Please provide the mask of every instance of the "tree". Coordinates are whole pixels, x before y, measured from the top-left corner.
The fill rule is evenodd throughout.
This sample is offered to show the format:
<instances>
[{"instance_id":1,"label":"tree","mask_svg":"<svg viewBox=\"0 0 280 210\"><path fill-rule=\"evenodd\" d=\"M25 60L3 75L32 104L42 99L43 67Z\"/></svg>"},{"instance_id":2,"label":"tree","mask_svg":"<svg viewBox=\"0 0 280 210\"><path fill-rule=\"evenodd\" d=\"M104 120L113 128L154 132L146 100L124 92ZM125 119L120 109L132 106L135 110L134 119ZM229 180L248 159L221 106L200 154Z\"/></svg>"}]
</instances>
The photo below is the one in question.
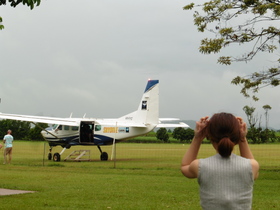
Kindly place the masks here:
<instances>
[{"instance_id":1,"label":"tree","mask_svg":"<svg viewBox=\"0 0 280 210\"><path fill-rule=\"evenodd\" d=\"M196 25L199 32L209 31L215 34L215 38L206 38L201 41L201 46L199 47L199 51L204 54L219 53L224 48L238 44L250 50L247 52L245 51L238 56L222 56L218 58L218 63L226 65L229 65L233 62L242 61L247 62L252 60L259 52L275 53L279 42L280 31L279 27L280 11L280 0L245 0L241 1L237 0L213 0L204 3L203 5L196 5L192 3L184 7L185 10L191 10L195 8L202 8L202 11L194 11L194 24ZM258 100L255 94L262 88L268 86L276 87L280 85L280 69L279 67L280 59L277 53L278 58L275 62L275 65L263 71L259 71L248 75L244 77L238 76L232 80L232 84L239 85L242 87L241 92L245 97L250 97L248 92L253 91L253 100Z\"/></svg>"},{"instance_id":2,"label":"tree","mask_svg":"<svg viewBox=\"0 0 280 210\"><path fill-rule=\"evenodd\" d=\"M0 0L0 6L5 5L6 5L7 2L11 3L10 4L10 6L15 7L19 5L20 4L26 5L32 9L35 7L33 6L39 6L41 2L41 0Z\"/></svg>"},{"instance_id":3,"label":"tree","mask_svg":"<svg viewBox=\"0 0 280 210\"><path fill-rule=\"evenodd\" d=\"M166 128L160 128L156 133L156 135L157 139L161 140L165 142L168 142L169 138L169 136Z\"/></svg>"},{"instance_id":4,"label":"tree","mask_svg":"<svg viewBox=\"0 0 280 210\"><path fill-rule=\"evenodd\" d=\"M255 108L254 107L244 106L243 109L247 117L248 122L250 126L250 128L256 127L255 126L257 122L258 121L257 116L254 115Z\"/></svg>"},{"instance_id":5,"label":"tree","mask_svg":"<svg viewBox=\"0 0 280 210\"><path fill-rule=\"evenodd\" d=\"M275 131L268 129L262 129L261 127L257 128L253 127L248 130L247 138L251 140L252 140L253 143L263 143L279 141Z\"/></svg>"},{"instance_id":6,"label":"tree","mask_svg":"<svg viewBox=\"0 0 280 210\"><path fill-rule=\"evenodd\" d=\"M9 128L10 129L12 130L12 135L13 135L15 139L19 140L26 139L29 133L30 128L30 124L31 123L22 121L8 120L1 120L0 123L0 130L1 136L4 136Z\"/></svg>"},{"instance_id":7,"label":"tree","mask_svg":"<svg viewBox=\"0 0 280 210\"><path fill-rule=\"evenodd\" d=\"M12 134L16 140L44 140L43 136L41 134L41 130L48 127L48 124L44 123L39 123L33 127L31 129L31 124L30 122L11 120L6 119L4 120L0 120L0 136L2 136L2 137L6 134L8 129L12 130Z\"/></svg>"},{"instance_id":8,"label":"tree","mask_svg":"<svg viewBox=\"0 0 280 210\"><path fill-rule=\"evenodd\" d=\"M254 115L255 108L254 107L244 106L243 109L247 117L247 118L250 128L248 131L248 138L252 139L253 143L257 143L258 137L257 139L257 134L258 132L255 126L257 122L258 121L257 116Z\"/></svg>"},{"instance_id":9,"label":"tree","mask_svg":"<svg viewBox=\"0 0 280 210\"><path fill-rule=\"evenodd\" d=\"M191 141L189 140L193 139L194 135L194 130L190 128L184 129L186 128L178 127L176 128L175 128L172 135L173 135L173 139L174 138L180 141L180 142L185 141Z\"/></svg>"},{"instance_id":10,"label":"tree","mask_svg":"<svg viewBox=\"0 0 280 210\"><path fill-rule=\"evenodd\" d=\"M0 30L4 29L4 26L2 24L2 17L0 17Z\"/></svg>"},{"instance_id":11,"label":"tree","mask_svg":"<svg viewBox=\"0 0 280 210\"><path fill-rule=\"evenodd\" d=\"M11 7L15 7L19 5L20 4L27 5L31 10L35 7L33 6L39 6L41 2L41 0L0 0L0 6L6 5L7 2L11 4L10 5ZM4 25L2 25L2 17L0 17L0 30L4 29Z\"/></svg>"},{"instance_id":12,"label":"tree","mask_svg":"<svg viewBox=\"0 0 280 210\"><path fill-rule=\"evenodd\" d=\"M266 125L266 129L268 129L268 120L269 122L268 117L268 111L272 109L270 105L264 105L263 108L265 111Z\"/></svg>"},{"instance_id":13,"label":"tree","mask_svg":"<svg viewBox=\"0 0 280 210\"><path fill-rule=\"evenodd\" d=\"M261 121L255 114L254 116L255 109L254 107L244 106L243 109L247 117L248 122L250 127L248 130L247 137L248 139L252 140L253 143L260 143L273 142L278 141L275 131L268 129L268 110L270 110L272 108L268 105L264 105L263 108L265 109L266 123L266 127L265 129L261 127L261 123L259 122L259 126L257 129L256 125L258 121Z\"/></svg>"},{"instance_id":14,"label":"tree","mask_svg":"<svg viewBox=\"0 0 280 210\"><path fill-rule=\"evenodd\" d=\"M31 128L28 135L28 139L33 140L39 140L43 141L44 139L42 135L41 134L42 129L44 129L48 127L48 124L44 123L38 123L34 126L36 127Z\"/></svg>"}]
</instances>

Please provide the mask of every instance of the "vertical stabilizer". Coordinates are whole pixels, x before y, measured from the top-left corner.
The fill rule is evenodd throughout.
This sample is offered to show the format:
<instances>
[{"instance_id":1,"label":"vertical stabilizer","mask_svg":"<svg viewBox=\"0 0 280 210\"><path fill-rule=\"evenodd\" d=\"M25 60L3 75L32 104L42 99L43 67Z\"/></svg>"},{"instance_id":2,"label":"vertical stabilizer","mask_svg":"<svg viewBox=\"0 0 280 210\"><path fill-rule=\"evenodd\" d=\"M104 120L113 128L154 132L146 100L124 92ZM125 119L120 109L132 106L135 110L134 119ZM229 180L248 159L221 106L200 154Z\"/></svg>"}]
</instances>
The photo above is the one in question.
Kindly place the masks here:
<instances>
[{"instance_id":1,"label":"vertical stabilizer","mask_svg":"<svg viewBox=\"0 0 280 210\"><path fill-rule=\"evenodd\" d=\"M136 111L122 117L118 119L121 120L129 120L133 121L137 123L142 123L146 125L157 125L159 121L158 119L159 117L159 80L149 80L146 86L144 93L142 97L138 108Z\"/></svg>"}]
</instances>

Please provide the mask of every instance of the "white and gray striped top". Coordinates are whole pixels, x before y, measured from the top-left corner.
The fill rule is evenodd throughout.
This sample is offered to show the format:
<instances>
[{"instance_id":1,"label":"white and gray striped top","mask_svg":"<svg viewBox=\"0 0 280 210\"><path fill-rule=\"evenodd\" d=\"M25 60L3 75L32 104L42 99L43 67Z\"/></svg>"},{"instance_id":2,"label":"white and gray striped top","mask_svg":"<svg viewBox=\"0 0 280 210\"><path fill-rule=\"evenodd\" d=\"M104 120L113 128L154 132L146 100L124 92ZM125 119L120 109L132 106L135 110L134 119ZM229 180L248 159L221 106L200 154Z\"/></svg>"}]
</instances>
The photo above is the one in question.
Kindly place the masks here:
<instances>
[{"instance_id":1,"label":"white and gray striped top","mask_svg":"<svg viewBox=\"0 0 280 210\"><path fill-rule=\"evenodd\" d=\"M198 182L200 186L200 201L201 205L204 210L246 210L251 209L252 201L252 196L254 180L250 160L234 154L227 158L224 158L218 154L217 154L208 158L199 160L199 165Z\"/></svg>"}]
</instances>

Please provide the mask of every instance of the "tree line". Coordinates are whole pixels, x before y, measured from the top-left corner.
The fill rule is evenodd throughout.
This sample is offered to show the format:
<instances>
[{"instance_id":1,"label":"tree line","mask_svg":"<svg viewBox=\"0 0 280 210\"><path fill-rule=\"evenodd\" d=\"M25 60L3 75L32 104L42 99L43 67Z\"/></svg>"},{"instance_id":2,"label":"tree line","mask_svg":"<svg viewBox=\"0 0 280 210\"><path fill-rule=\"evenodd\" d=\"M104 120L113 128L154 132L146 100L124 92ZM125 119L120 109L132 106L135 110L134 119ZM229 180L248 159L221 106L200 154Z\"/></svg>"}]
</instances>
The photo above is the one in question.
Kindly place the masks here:
<instances>
[{"instance_id":1,"label":"tree line","mask_svg":"<svg viewBox=\"0 0 280 210\"><path fill-rule=\"evenodd\" d=\"M156 138L164 142L169 142L170 136L171 136L178 141L184 143L182 142L190 143L194 136L194 130L190 128L184 128L178 127L173 130L173 132L169 131L165 128L160 128L156 133ZM280 142L280 138L279 134L278 137L276 131L266 128L264 129L260 127L259 128L253 127L248 129L248 131L247 138L250 143L265 143Z\"/></svg>"},{"instance_id":2,"label":"tree line","mask_svg":"<svg viewBox=\"0 0 280 210\"><path fill-rule=\"evenodd\" d=\"M248 130L247 138L252 140L251 141L254 143L259 143L274 142L279 141L279 137L277 137L276 132L268 127L269 123L269 116L268 111L272 109L270 105L264 105L263 108L265 111L264 115L265 117L265 127L261 127L262 116L255 113L256 108L255 107L251 107L247 105L243 107L243 111L244 111L247 117L249 129Z\"/></svg>"},{"instance_id":3,"label":"tree line","mask_svg":"<svg viewBox=\"0 0 280 210\"><path fill-rule=\"evenodd\" d=\"M44 123L39 123L36 125L31 124L33 123L28 122L12 120L5 119L0 121L0 134L2 137L6 134L8 129L12 130L12 134L15 140L35 140L40 141L44 140L43 135L42 137L41 133L42 128L47 128L48 126L48 124Z\"/></svg>"},{"instance_id":4,"label":"tree line","mask_svg":"<svg viewBox=\"0 0 280 210\"><path fill-rule=\"evenodd\" d=\"M10 120L0 120L0 134L2 139L9 129L12 130L12 134L15 140L24 140L41 141L45 140L41 134L41 130L48 127L48 124L44 123L38 123L35 125L29 122ZM280 142L280 135L277 136L277 132L273 130L267 128L255 127L256 121L252 116L250 119L254 119L249 122L250 127L248 130L247 139L252 143L261 143ZM161 128L155 132L155 137L159 140L165 142L169 142L170 138L171 137L181 142L190 143L194 136L194 130L190 128L177 127L172 131L165 128ZM251 110L248 107L246 108Z\"/></svg>"}]
</instances>

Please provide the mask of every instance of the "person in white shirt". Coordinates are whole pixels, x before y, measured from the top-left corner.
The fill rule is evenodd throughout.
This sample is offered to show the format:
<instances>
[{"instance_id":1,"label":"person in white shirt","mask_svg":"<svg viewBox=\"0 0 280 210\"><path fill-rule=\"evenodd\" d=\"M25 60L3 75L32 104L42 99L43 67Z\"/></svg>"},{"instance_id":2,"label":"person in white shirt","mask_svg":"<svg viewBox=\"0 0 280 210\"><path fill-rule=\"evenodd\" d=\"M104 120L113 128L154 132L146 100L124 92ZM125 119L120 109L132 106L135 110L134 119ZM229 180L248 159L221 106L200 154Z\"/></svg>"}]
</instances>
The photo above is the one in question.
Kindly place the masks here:
<instances>
[{"instance_id":1,"label":"person in white shirt","mask_svg":"<svg viewBox=\"0 0 280 210\"><path fill-rule=\"evenodd\" d=\"M7 155L9 156L8 163L8 164L10 164L12 159L12 155L13 141L14 139L12 135L11 136L12 131L10 130L8 130L7 132L7 136L6 134L3 139L3 143L5 144L4 155L4 164L6 164L7 162Z\"/></svg>"}]
</instances>

